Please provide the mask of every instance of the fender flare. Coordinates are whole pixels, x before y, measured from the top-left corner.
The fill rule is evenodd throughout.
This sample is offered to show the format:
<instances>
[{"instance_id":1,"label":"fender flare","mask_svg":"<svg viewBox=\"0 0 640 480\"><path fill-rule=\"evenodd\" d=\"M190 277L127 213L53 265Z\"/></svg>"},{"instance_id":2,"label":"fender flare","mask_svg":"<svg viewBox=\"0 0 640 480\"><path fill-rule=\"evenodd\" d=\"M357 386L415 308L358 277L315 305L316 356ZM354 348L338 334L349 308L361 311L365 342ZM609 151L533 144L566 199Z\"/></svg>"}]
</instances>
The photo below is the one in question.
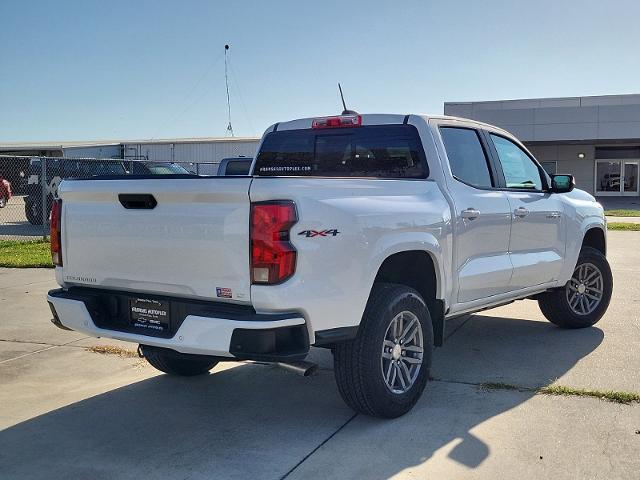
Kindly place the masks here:
<instances>
[{"instance_id":1,"label":"fender flare","mask_svg":"<svg viewBox=\"0 0 640 480\"><path fill-rule=\"evenodd\" d=\"M436 276L436 290L435 295L436 299L444 299L444 287L446 279L442 259L443 252L440 243L434 235L424 232L406 232L406 233L386 235L379 240L373 250L373 254L370 259L368 271L372 273L369 279L369 291L373 286L374 281L381 267L385 260L394 254L411 251L422 251L428 254L431 258L433 263Z\"/></svg>"},{"instance_id":2,"label":"fender flare","mask_svg":"<svg viewBox=\"0 0 640 480\"><path fill-rule=\"evenodd\" d=\"M587 232L595 228L600 229L603 233L605 240L605 246L607 239L607 232L606 225L601 218L588 217L583 220L578 231L579 235L576 235L576 242L572 245L567 244L565 263L558 281L558 286L564 286L569 280L573 274L577 260Z\"/></svg>"}]
</instances>

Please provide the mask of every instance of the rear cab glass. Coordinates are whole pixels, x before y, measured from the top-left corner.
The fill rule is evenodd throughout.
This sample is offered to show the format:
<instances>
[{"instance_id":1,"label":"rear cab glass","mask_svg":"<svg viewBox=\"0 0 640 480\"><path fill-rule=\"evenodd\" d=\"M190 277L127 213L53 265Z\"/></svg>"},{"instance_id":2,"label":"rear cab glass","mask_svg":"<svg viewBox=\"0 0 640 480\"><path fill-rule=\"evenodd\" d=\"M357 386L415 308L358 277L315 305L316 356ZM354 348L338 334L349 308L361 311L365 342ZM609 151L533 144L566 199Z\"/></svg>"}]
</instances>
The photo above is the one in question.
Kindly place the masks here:
<instances>
[{"instance_id":1,"label":"rear cab glass","mask_svg":"<svg viewBox=\"0 0 640 480\"><path fill-rule=\"evenodd\" d=\"M427 178L429 173L423 147L416 129L413 125L377 125L348 128L286 130L267 133L257 157L253 175L264 176L356 177L389 178Z\"/></svg>"}]
</instances>

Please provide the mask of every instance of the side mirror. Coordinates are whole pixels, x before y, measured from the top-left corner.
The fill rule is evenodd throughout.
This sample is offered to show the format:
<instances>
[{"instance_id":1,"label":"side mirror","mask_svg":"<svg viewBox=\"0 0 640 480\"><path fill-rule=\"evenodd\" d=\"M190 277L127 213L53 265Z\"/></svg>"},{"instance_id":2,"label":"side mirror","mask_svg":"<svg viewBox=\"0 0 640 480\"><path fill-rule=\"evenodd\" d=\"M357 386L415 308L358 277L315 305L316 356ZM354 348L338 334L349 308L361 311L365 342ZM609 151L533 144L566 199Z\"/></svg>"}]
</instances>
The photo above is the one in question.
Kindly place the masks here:
<instances>
[{"instance_id":1,"label":"side mirror","mask_svg":"<svg viewBox=\"0 0 640 480\"><path fill-rule=\"evenodd\" d=\"M575 186L575 180L573 175L551 175L551 193L565 193L569 192L573 190Z\"/></svg>"}]
</instances>

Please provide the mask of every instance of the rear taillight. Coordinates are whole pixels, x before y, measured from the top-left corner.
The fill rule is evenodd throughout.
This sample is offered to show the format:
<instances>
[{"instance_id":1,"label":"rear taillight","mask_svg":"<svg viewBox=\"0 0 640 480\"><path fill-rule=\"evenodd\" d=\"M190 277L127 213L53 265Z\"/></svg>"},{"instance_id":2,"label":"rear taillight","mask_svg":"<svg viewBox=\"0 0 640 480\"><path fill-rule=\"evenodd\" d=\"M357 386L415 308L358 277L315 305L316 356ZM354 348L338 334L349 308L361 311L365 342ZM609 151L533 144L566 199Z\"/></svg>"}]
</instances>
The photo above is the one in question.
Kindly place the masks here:
<instances>
[{"instance_id":1,"label":"rear taillight","mask_svg":"<svg viewBox=\"0 0 640 480\"><path fill-rule=\"evenodd\" d=\"M62 258L61 229L62 200L58 199L53 202L50 219L50 233L51 251L52 261L55 266L63 266Z\"/></svg>"},{"instance_id":2,"label":"rear taillight","mask_svg":"<svg viewBox=\"0 0 640 480\"><path fill-rule=\"evenodd\" d=\"M250 234L251 254L251 279L253 284L275 284L280 283L292 276L296 267L296 251L290 240L290 229L297 221L297 215L295 205L292 201L270 201L251 204Z\"/></svg>"},{"instance_id":3,"label":"rear taillight","mask_svg":"<svg viewBox=\"0 0 640 480\"><path fill-rule=\"evenodd\" d=\"M341 116L322 117L313 119L312 124L313 129L337 128L354 127L359 127L362 122L362 117L359 115L343 115Z\"/></svg>"}]
</instances>

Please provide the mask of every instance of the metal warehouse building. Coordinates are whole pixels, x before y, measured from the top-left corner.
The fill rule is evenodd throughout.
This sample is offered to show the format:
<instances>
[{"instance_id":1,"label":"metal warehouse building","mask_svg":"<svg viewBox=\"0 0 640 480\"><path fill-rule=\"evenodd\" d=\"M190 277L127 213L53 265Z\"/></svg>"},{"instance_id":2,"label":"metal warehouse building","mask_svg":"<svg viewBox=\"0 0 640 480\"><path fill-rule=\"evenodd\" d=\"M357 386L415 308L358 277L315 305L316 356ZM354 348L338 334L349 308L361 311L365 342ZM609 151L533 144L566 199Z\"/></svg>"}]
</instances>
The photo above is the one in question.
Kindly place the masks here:
<instances>
[{"instance_id":1,"label":"metal warehouse building","mask_svg":"<svg viewBox=\"0 0 640 480\"><path fill-rule=\"evenodd\" d=\"M569 173L575 175L577 186L597 196L638 197L640 193L638 179L640 156L640 95L612 95L608 96L573 97L473 102L449 102L444 105L444 114L474 119L499 126L515 135L523 142L550 173Z\"/></svg>"},{"instance_id":2,"label":"metal warehouse building","mask_svg":"<svg viewBox=\"0 0 640 480\"><path fill-rule=\"evenodd\" d=\"M215 174L221 160L226 157L243 156L252 157L256 152L259 141L258 138L247 137L213 138L181 138L152 140L108 141L0 143L0 155L61 157L74 158L101 158L138 159L152 161L166 161L179 163L189 169L201 174ZM3 171L2 160L0 157L0 175ZM13 174L17 171L14 163Z\"/></svg>"}]
</instances>

